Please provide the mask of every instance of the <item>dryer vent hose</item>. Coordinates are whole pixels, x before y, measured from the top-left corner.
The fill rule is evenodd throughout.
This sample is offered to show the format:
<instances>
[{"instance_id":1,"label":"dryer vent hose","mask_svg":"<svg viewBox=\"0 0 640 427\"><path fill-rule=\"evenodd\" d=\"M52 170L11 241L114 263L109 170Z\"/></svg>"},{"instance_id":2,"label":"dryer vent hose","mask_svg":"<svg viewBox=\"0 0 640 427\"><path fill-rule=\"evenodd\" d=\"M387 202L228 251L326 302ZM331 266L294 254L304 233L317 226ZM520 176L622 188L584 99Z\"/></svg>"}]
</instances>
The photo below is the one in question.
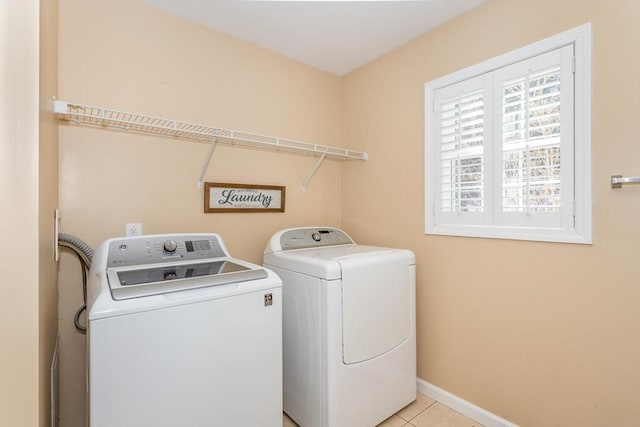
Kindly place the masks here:
<instances>
[{"instance_id":1,"label":"dryer vent hose","mask_svg":"<svg viewBox=\"0 0 640 427\"><path fill-rule=\"evenodd\" d=\"M76 329L82 333L86 333L86 327L80 323L80 317L82 312L86 310L87 284L87 270L90 268L94 252L91 247L79 238L65 233L60 233L58 237L58 242L59 246L71 249L78 257L81 263L83 287L83 294L84 302L83 306L78 309L74 317L74 322Z\"/></svg>"}]
</instances>

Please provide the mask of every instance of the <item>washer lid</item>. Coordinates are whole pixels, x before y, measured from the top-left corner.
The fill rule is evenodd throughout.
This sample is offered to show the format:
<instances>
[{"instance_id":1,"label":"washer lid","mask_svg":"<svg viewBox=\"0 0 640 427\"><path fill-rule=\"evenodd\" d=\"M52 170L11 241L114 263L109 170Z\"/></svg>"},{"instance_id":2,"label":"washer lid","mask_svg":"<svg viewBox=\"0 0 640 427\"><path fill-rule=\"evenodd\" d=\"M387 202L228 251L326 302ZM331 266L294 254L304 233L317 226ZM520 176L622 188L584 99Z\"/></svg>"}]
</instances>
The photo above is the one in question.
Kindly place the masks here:
<instances>
[{"instance_id":1,"label":"washer lid","mask_svg":"<svg viewBox=\"0 0 640 427\"><path fill-rule=\"evenodd\" d=\"M198 288L266 278L268 273L263 269L250 266L228 258L194 262L129 267L107 268L107 277L113 299L119 300Z\"/></svg>"}]
</instances>

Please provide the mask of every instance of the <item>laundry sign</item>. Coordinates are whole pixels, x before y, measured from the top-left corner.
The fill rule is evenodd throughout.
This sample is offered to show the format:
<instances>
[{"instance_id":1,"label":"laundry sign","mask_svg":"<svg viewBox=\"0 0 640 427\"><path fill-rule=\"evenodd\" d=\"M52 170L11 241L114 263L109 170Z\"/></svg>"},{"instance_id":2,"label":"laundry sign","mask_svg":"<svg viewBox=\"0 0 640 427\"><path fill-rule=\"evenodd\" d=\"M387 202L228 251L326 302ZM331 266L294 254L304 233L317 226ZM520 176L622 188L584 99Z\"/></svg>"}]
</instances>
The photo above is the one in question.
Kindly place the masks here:
<instances>
[{"instance_id":1,"label":"laundry sign","mask_svg":"<svg viewBox=\"0 0 640 427\"><path fill-rule=\"evenodd\" d=\"M256 185L223 183L212 183L206 182L204 196L204 213L210 213L233 212L284 212L285 208L285 186L279 186Z\"/></svg>"}]
</instances>

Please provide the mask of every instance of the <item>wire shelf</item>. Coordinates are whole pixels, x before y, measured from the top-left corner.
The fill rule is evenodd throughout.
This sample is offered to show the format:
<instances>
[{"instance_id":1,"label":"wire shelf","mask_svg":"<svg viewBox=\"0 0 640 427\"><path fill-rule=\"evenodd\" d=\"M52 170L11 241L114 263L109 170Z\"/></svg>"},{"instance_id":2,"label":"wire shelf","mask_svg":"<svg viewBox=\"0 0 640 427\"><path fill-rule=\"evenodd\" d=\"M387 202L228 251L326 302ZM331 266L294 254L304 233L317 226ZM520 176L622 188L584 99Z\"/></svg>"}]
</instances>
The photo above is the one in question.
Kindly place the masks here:
<instances>
[{"instance_id":1,"label":"wire shelf","mask_svg":"<svg viewBox=\"0 0 640 427\"><path fill-rule=\"evenodd\" d=\"M227 145L315 156L319 157L324 156L336 160L367 160L367 152L362 152L322 145L256 134L183 122L179 121L104 108L77 104L59 100L54 100L54 112L60 119L78 124L85 124L117 129L132 132L152 134L200 142L209 143L215 138L216 142Z\"/></svg>"}]
</instances>

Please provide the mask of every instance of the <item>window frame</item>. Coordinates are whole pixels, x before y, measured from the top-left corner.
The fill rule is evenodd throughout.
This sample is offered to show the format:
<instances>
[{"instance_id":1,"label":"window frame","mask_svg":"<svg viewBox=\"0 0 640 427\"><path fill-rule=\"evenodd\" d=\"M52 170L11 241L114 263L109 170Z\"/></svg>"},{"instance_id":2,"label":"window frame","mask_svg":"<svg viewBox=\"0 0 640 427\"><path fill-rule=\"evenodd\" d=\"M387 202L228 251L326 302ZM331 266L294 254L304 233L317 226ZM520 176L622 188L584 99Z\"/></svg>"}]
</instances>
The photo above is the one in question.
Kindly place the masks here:
<instances>
[{"instance_id":1,"label":"window frame","mask_svg":"<svg viewBox=\"0 0 640 427\"><path fill-rule=\"evenodd\" d=\"M591 24L588 23L572 29L431 81L425 84L425 234L541 241L584 244L592 244L591 155L591 90L592 34ZM436 174L440 173L438 137L435 135L437 118L434 112L436 91L461 82L472 79L511 65L561 48L572 44L574 48L573 65L574 74L573 133L573 211L574 219L572 228L553 228L495 225L488 221L482 223L438 224L436 220L436 198L439 191L436 185ZM497 177L489 175L485 179L492 181ZM500 196L491 194L488 198ZM489 143L501 145L496 141ZM493 194L494 189L488 189Z\"/></svg>"}]
</instances>

